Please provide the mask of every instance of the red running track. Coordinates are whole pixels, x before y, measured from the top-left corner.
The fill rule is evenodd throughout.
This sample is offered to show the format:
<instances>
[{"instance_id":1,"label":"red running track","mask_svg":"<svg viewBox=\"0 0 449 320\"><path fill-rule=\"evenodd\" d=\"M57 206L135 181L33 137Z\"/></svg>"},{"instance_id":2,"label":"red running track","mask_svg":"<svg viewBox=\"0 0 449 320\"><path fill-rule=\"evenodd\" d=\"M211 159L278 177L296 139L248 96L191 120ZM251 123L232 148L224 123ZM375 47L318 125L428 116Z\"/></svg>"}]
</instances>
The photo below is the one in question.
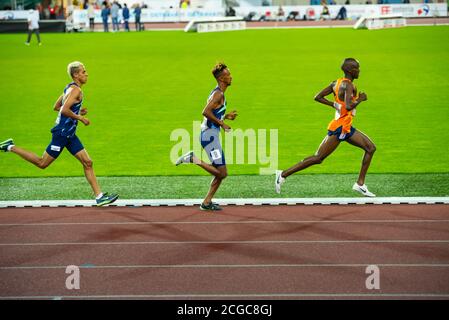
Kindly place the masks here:
<instances>
[{"instance_id":1,"label":"red running track","mask_svg":"<svg viewBox=\"0 0 449 320\"><path fill-rule=\"evenodd\" d=\"M434 299L449 299L449 205L347 205L343 206L227 206L222 212L215 214L201 212L195 207L21 208L0 209L0 299L36 298L41 299L93 298L164 299ZM80 266L80 290L66 289L66 267L70 265ZM380 289L366 289L367 276L366 268L370 265L378 266L380 274Z\"/></svg>"}]
</instances>

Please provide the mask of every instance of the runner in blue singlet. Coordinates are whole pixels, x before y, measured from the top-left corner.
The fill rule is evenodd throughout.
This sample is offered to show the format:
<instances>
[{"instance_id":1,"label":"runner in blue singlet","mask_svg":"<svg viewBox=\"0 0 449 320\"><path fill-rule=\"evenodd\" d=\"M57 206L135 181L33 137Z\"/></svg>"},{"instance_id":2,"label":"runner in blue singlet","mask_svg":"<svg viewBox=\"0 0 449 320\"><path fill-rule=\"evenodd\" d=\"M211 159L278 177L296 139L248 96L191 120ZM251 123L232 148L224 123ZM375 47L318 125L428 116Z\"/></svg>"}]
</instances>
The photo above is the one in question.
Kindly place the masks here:
<instances>
[{"instance_id":1,"label":"runner in blue singlet","mask_svg":"<svg viewBox=\"0 0 449 320\"><path fill-rule=\"evenodd\" d=\"M13 140L9 139L0 143L0 150L12 152L17 154L27 161L42 169L47 168L61 153L65 148L81 162L83 166L86 178L91 186L95 196L97 206L101 206L112 203L118 198L118 194L112 194L102 193L98 184L92 165L92 161L83 146L76 134L77 123L80 121L87 126L91 122L83 116L87 114L87 108L82 108L83 94L80 88L87 82L88 74L83 64L76 61L68 64L68 72L73 81L64 88L63 93L55 103L54 110L59 112L57 117L55 126L51 129L52 139L42 157L40 157L22 148L15 146Z\"/></svg>"},{"instance_id":2,"label":"runner in blue singlet","mask_svg":"<svg viewBox=\"0 0 449 320\"><path fill-rule=\"evenodd\" d=\"M203 111L204 119L201 126L201 145L205 150L212 164L208 164L197 158L192 151L180 157L176 163L176 165L183 163L194 163L202 168L214 176L214 178L211 183L209 191L200 207L201 210L207 210L212 211L221 210L221 207L216 203L212 202L212 198L218 189L223 179L227 178L227 169L224 154L219 139L220 127L227 131L231 129L223 120L234 120L238 114L235 110L225 115L226 109L226 101L224 93L231 84L232 80L231 73L225 64L219 63L213 68L212 72L218 84L216 88L210 93L206 106Z\"/></svg>"}]
</instances>

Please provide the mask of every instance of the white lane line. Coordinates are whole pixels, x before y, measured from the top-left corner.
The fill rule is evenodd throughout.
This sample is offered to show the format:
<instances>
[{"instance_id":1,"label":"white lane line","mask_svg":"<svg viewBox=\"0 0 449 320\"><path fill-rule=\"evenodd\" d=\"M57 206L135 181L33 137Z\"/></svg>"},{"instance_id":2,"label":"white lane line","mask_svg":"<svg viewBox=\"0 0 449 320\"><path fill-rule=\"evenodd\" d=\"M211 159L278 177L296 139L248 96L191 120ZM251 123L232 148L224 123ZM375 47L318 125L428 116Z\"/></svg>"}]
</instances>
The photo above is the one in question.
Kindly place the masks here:
<instances>
[{"instance_id":1,"label":"white lane line","mask_svg":"<svg viewBox=\"0 0 449 320\"><path fill-rule=\"evenodd\" d=\"M221 205L235 205L239 206L248 205L313 205L317 204L322 205L339 205L358 204L362 205L369 204L449 204L449 197L384 197L368 198L364 197L350 198L338 198L241 198L215 199ZM29 201L0 201L0 208L38 207L95 207L93 200L31 200ZM125 207L158 206L197 206L202 203L202 199L120 199L115 202L109 207ZM102 208L97 209L102 210Z\"/></svg>"},{"instance_id":2,"label":"white lane line","mask_svg":"<svg viewBox=\"0 0 449 320\"><path fill-rule=\"evenodd\" d=\"M0 227L23 226L53 226L100 225L166 225L181 224L186 225L193 224L191 225L204 224L281 224L319 224L323 223L327 224L350 223L448 223L449 219L444 219L440 220L436 219L430 219L423 220L416 219L412 220L290 220L284 221L280 220L274 221L269 221L263 220L259 221L255 220L245 221L167 221L129 222L73 222L51 223L8 223L0 224Z\"/></svg>"},{"instance_id":3,"label":"white lane line","mask_svg":"<svg viewBox=\"0 0 449 320\"><path fill-rule=\"evenodd\" d=\"M449 297L449 293L391 293L375 294L353 293L272 293L250 294L241 294L243 293L235 294L187 294L157 294L135 295L102 295L60 296L0 296L0 299L79 299L108 299L127 298L131 299L148 298L229 298L243 298L247 297L258 298L268 298L272 297L276 298L301 297L400 297L419 298L423 297L434 298L445 298Z\"/></svg>"},{"instance_id":4,"label":"white lane line","mask_svg":"<svg viewBox=\"0 0 449 320\"><path fill-rule=\"evenodd\" d=\"M449 240L259 240L237 241L227 240L225 241L152 241L108 242L59 242L53 243L51 242L47 243L43 242L29 243L0 243L0 246L70 246L93 245L190 245L225 244L304 244L321 244L350 243L439 243L449 243Z\"/></svg>"},{"instance_id":5,"label":"white lane line","mask_svg":"<svg viewBox=\"0 0 449 320\"><path fill-rule=\"evenodd\" d=\"M426 23L428 24L423 23L411 24L411 23L408 25L413 26L444 26L449 25L449 23Z\"/></svg>"},{"instance_id":6,"label":"white lane line","mask_svg":"<svg viewBox=\"0 0 449 320\"><path fill-rule=\"evenodd\" d=\"M231 269L236 268L358 268L362 267L365 268L369 265L375 265L379 267L417 268L449 268L449 264L440 264L442 263L430 264L426 263L422 264L393 264L377 263L355 264L328 264L322 263L324 264L229 264L225 265L219 264L175 265L177 264L169 265L111 265L101 266L92 265L86 266L80 265L79 269L135 269L158 268L175 268L194 268L227 268ZM0 270L28 270L51 269L66 269L68 266L5 266L0 268Z\"/></svg>"},{"instance_id":7,"label":"white lane line","mask_svg":"<svg viewBox=\"0 0 449 320\"><path fill-rule=\"evenodd\" d=\"M310 26L252 26L246 28L248 29L262 30L269 29L315 29L334 28L352 28L354 24L349 24L351 25L330 25Z\"/></svg>"}]
</instances>

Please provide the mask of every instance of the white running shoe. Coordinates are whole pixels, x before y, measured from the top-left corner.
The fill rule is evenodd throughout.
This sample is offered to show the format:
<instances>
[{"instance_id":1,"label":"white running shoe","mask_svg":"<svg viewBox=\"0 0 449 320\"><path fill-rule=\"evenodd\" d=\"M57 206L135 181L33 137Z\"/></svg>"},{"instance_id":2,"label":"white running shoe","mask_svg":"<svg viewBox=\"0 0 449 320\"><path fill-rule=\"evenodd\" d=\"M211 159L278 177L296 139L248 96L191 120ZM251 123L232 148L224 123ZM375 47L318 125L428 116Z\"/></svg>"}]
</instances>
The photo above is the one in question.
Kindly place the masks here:
<instances>
[{"instance_id":1,"label":"white running shoe","mask_svg":"<svg viewBox=\"0 0 449 320\"><path fill-rule=\"evenodd\" d=\"M367 197L376 197L376 195L370 192L365 184L361 186L357 184L357 181L353 186L352 188L353 190L358 192Z\"/></svg>"},{"instance_id":2,"label":"white running shoe","mask_svg":"<svg viewBox=\"0 0 449 320\"><path fill-rule=\"evenodd\" d=\"M193 151L189 151L189 152L181 156L176 162L176 166L177 166L183 163L192 163L193 161L193 155L194 157Z\"/></svg>"},{"instance_id":3,"label":"white running shoe","mask_svg":"<svg viewBox=\"0 0 449 320\"><path fill-rule=\"evenodd\" d=\"M285 178L284 178L281 176L282 172L282 170L276 170L275 181L275 190L279 195L281 191L281 185L285 182Z\"/></svg>"}]
</instances>

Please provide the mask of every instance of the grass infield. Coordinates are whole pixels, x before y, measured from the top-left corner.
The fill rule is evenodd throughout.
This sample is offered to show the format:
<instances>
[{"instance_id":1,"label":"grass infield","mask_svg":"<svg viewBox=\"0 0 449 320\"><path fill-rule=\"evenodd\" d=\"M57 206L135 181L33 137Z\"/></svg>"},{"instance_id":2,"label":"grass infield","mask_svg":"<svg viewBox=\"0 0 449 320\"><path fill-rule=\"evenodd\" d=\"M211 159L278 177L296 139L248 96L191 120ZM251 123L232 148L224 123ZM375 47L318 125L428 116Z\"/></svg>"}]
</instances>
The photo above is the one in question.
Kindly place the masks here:
<instances>
[{"instance_id":1,"label":"grass infield","mask_svg":"<svg viewBox=\"0 0 449 320\"><path fill-rule=\"evenodd\" d=\"M444 142L449 140L449 63L449 27L412 27L375 31L344 29L252 30L213 34L188 34L181 32L168 32L68 34L42 34L43 47L38 47L34 41L30 47L24 46L25 34L0 35L0 67L2 74L0 85L0 141L12 137L18 145L41 155L50 140L50 130L57 115L51 107L69 80L65 70L68 63L75 60L85 62L90 78L84 89L91 127L79 126L78 134L92 158L98 176L161 176L206 175L201 170L187 166L175 168L168 157L175 142L169 140L172 131L181 127L192 133L192 121L199 121L207 96L215 84L210 71L215 62L223 59L229 66L235 81L226 93L229 110L239 110L239 118L229 124L235 129L278 129L279 138L279 168L286 168L314 152L326 133L326 126L333 117L332 109L314 102L313 95L341 75L339 67L344 57L356 57L361 63L360 79L355 82L359 90L367 92L369 100L359 106L354 126L369 135L378 147L369 172L368 186L381 195L447 194L439 184L446 175L383 175L387 173L449 173L449 152ZM140 178L146 183L134 184L139 178L111 178L100 179L108 188L122 193L124 197L170 197L201 196L205 191L209 177ZM0 154L0 177L27 177L82 176L80 165L66 150L51 168L41 171L12 154ZM69 191L83 182L83 178L71 178L74 184L59 180L1 180L3 198L13 198L11 191L17 184L37 190L19 191L17 197L85 197L89 194L84 186L75 192ZM292 183L286 185L286 196L347 195L354 177L345 175L334 176L339 183L329 184L328 175L311 175L292 179ZM306 174L343 173L358 173L362 151L344 143L324 164L307 169ZM225 183L218 196L231 196L236 185L245 190L233 196L271 196L270 177L234 177ZM231 175L257 175L260 164L228 166ZM194 181L203 189L197 190L183 182L178 185L171 181ZM419 183L419 179L426 181L427 185Z\"/></svg>"},{"instance_id":2,"label":"grass infield","mask_svg":"<svg viewBox=\"0 0 449 320\"><path fill-rule=\"evenodd\" d=\"M223 183L216 195L217 198L240 198L333 197L356 197L360 195L350 189L358 175L350 174L298 174L288 178L282 189L281 195L276 194L274 190L274 176L257 176L249 175L229 176ZM207 192L211 178L203 176L153 176L151 177L99 177L99 182L103 191L120 193L120 199L158 199L203 198ZM31 200L88 199L92 197L92 192L84 177L61 177L57 178L6 178L0 179L0 201L17 200ZM405 196L449 196L449 172L439 174L368 174L367 183L371 191L382 197Z\"/></svg>"}]
</instances>

